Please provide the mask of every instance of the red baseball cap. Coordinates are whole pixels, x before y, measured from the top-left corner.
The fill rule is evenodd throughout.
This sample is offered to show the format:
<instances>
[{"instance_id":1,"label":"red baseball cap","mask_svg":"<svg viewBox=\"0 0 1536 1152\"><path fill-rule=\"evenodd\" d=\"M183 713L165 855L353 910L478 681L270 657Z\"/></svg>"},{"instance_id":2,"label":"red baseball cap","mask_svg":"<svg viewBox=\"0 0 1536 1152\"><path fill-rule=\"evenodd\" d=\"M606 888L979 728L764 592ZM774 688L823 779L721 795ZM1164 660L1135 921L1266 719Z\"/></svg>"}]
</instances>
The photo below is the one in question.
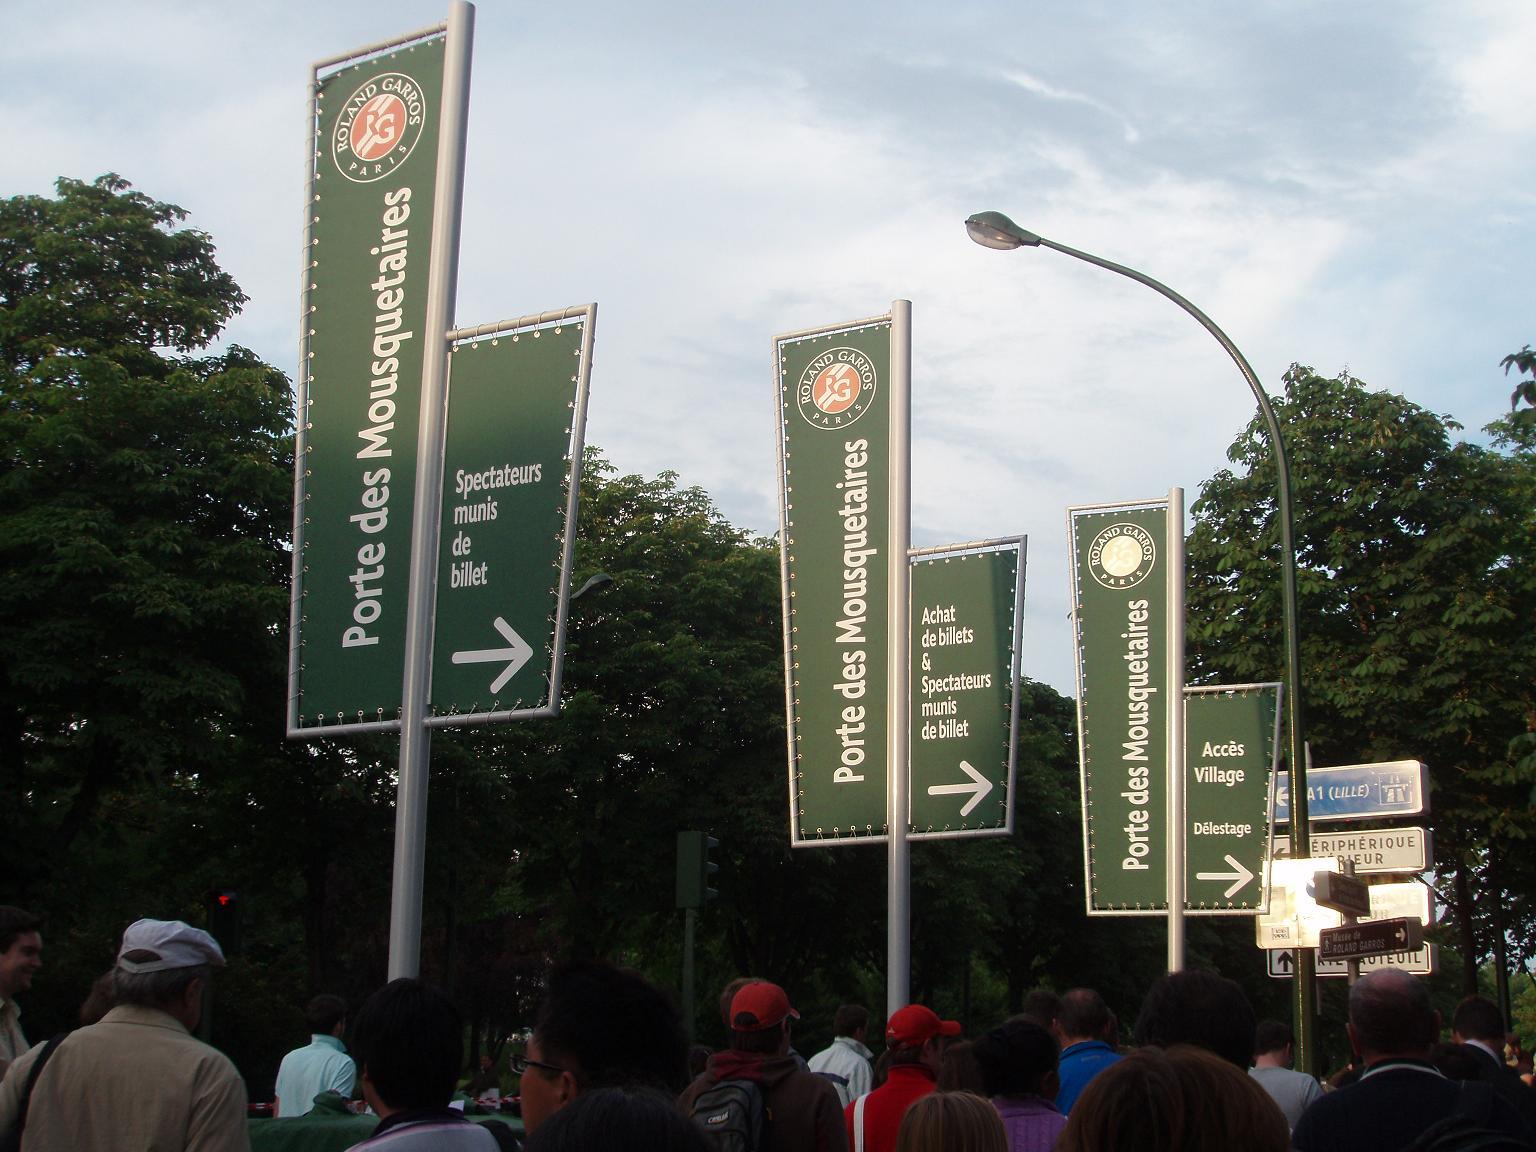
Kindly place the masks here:
<instances>
[{"instance_id":1,"label":"red baseball cap","mask_svg":"<svg viewBox=\"0 0 1536 1152\"><path fill-rule=\"evenodd\" d=\"M935 1012L925 1006L913 1004L900 1009L889 1018L886 1030L886 1039L888 1043L901 1046L918 1046L937 1036L955 1036L960 1034L961 1026L958 1021L941 1019Z\"/></svg>"},{"instance_id":2,"label":"red baseball cap","mask_svg":"<svg viewBox=\"0 0 1536 1152\"><path fill-rule=\"evenodd\" d=\"M786 1017L799 1020L799 1013L791 1006L784 990L777 985L766 981L760 981L744 985L732 999L730 1011L733 1030L746 1032L764 1030L779 1025Z\"/></svg>"}]
</instances>

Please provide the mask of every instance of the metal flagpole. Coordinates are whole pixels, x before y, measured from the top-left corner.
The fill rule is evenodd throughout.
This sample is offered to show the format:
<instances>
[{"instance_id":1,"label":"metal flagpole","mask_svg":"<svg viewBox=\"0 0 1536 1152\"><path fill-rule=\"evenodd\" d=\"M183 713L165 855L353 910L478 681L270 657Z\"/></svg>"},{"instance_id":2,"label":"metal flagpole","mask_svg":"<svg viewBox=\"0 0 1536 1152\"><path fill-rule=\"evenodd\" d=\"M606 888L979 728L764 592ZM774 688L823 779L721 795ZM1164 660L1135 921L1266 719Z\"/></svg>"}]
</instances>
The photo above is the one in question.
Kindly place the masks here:
<instances>
[{"instance_id":1,"label":"metal flagpole","mask_svg":"<svg viewBox=\"0 0 1536 1152\"><path fill-rule=\"evenodd\" d=\"M909 812L910 550L910 431L911 303L905 299L892 302L890 436L890 521L888 539L889 600L888 617L889 676L888 681L888 968L887 1013L891 1013L908 1003L910 982L910 846L907 836Z\"/></svg>"},{"instance_id":2,"label":"metal flagpole","mask_svg":"<svg viewBox=\"0 0 1536 1152\"><path fill-rule=\"evenodd\" d=\"M430 689L448 362L456 294L474 9L466 0L455 0L448 16L441 120L436 175L436 210L431 238L424 340L424 355L407 615L388 969L389 979L417 976L419 969L430 747L430 731L425 724Z\"/></svg>"},{"instance_id":3,"label":"metal flagpole","mask_svg":"<svg viewBox=\"0 0 1536 1152\"><path fill-rule=\"evenodd\" d=\"M1185 563L1183 530L1184 510L1184 489L1175 486L1169 490L1166 527L1168 646L1166 667L1168 726L1168 790L1167 841L1168 971L1182 971L1185 961L1185 926L1184 907L1186 862L1185 767Z\"/></svg>"}]
</instances>

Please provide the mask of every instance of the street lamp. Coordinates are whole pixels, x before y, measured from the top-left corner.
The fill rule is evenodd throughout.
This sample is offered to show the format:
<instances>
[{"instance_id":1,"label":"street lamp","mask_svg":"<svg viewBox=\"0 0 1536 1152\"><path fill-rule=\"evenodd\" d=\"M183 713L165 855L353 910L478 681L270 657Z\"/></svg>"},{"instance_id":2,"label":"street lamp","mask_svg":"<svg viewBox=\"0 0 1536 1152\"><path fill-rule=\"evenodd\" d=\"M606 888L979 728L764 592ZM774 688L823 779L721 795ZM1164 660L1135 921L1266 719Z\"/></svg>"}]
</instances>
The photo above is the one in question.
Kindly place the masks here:
<instances>
[{"instance_id":1,"label":"street lamp","mask_svg":"<svg viewBox=\"0 0 1536 1152\"><path fill-rule=\"evenodd\" d=\"M1139 271L1048 240L1015 224L1005 214L990 211L974 214L965 221L968 233L977 244L1000 251L1024 247L1046 247L1140 282L1173 302L1200 323L1229 354L1252 391L1265 422L1277 476L1278 513L1280 521L1283 611L1289 703L1288 762L1290 802L1290 843L1293 859L1310 856L1305 765L1305 737L1297 601L1297 586L1290 474L1281 431L1268 397L1250 365L1228 336L1196 306L1163 284ZM1293 1004L1296 1019L1297 1065L1306 1069L1315 1014L1314 959L1311 949L1297 949Z\"/></svg>"}]
</instances>

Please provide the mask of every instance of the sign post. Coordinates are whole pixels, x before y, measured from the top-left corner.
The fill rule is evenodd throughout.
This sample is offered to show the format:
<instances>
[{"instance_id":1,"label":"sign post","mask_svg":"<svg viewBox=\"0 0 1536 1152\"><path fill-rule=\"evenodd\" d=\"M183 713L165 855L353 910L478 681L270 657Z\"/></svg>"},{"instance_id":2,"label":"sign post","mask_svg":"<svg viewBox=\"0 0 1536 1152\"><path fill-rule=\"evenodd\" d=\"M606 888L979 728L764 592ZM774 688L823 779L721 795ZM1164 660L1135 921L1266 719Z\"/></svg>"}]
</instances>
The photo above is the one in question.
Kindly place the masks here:
<instances>
[{"instance_id":1,"label":"sign post","mask_svg":"<svg viewBox=\"0 0 1536 1152\"><path fill-rule=\"evenodd\" d=\"M1264 878L1269 846L1269 814L1279 754L1282 684L1271 683L1258 685L1201 687L1186 689L1186 806L1182 829L1188 844L1183 897L1188 913L1250 915L1264 908Z\"/></svg>"},{"instance_id":2,"label":"sign post","mask_svg":"<svg viewBox=\"0 0 1536 1152\"><path fill-rule=\"evenodd\" d=\"M1069 508L1078 695L1079 744L1084 803L1085 883L1089 915L1142 915L1166 912L1168 891L1169 713L1166 537L1168 516L1167 501Z\"/></svg>"},{"instance_id":3,"label":"sign post","mask_svg":"<svg viewBox=\"0 0 1536 1152\"><path fill-rule=\"evenodd\" d=\"M586 305L454 333L439 538L430 726L456 726L554 714L558 705L587 396L596 305ZM504 413L515 407L518 419L508 423Z\"/></svg>"},{"instance_id":4,"label":"sign post","mask_svg":"<svg viewBox=\"0 0 1536 1152\"><path fill-rule=\"evenodd\" d=\"M774 344L777 401L791 839L793 845L886 841L888 850L888 1008L893 1011L906 1002L909 979L908 717L909 695L908 634L910 515L910 301L896 300L888 316L775 337Z\"/></svg>"},{"instance_id":5,"label":"sign post","mask_svg":"<svg viewBox=\"0 0 1536 1152\"><path fill-rule=\"evenodd\" d=\"M909 641L916 666L911 675L910 839L951 838L1011 833L1018 693L1019 641L1022 625L1024 540L1012 539L913 551Z\"/></svg>"}]
</instances>

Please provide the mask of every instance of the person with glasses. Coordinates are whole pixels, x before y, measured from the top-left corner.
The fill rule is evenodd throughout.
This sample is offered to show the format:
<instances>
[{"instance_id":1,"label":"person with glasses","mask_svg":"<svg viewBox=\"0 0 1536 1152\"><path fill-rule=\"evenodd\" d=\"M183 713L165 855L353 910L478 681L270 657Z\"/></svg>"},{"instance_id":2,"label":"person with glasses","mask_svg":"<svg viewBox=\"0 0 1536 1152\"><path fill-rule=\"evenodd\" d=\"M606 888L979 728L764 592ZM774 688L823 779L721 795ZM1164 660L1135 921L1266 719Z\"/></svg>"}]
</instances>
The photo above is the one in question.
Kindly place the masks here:
<instances>
[{"instance_id":1,"label":"person with glasses","mask_svg":"<svg viewBox=\"0 0 1536 1152\"><path fill-rule=\"evenodd\" d=\"M674 1096L687 1082L687 1042L678 1012L668 997L635 971L599 962L575 962L553 971L525 1053L511 1056L512 1069L520 1078L521 1109L525 1130L532 1135L548 1118L584 1092L611 1087L653 1087Z\"/></svg>"}]
</instances>

